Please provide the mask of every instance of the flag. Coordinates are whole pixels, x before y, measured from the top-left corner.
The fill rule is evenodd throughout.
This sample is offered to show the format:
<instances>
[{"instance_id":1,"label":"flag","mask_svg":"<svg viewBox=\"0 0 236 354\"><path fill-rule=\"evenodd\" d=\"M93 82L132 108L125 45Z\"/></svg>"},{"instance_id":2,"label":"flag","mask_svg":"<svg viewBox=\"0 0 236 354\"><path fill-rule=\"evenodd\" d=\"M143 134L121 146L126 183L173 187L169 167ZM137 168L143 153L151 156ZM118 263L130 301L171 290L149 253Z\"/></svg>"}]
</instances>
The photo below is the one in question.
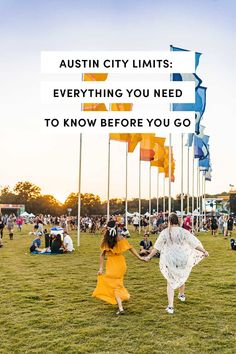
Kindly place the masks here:
<instances>
[{"instance_id":1,"label":"flag","mask_svg":"<svg viewBox=\"0 0 236 354\"><path fill-rule=\"evenodd\" d=\"M195 52L195 70L196 70L199 64L200 58L200 57L202 54L203 53ZM171 45L170 48L171 46L171 51L189 51L189 50L177 47L175 47Z\"/></svg>"},{"instance_id":2,"label":"flag","mask_svg":"<svg viewBox=\"0 0 236 354\"><path fill-rule=\"evenodd\" d=\"M114 140L122 142L128 142L128 152L130 153L134 152L135 149L137 145L142 139L142 134L138 133L110 133L110 140Z\"/></svg>"},{"instance_id":3,"label":"flag","mask_svg":"<svg viewBox=\"0 0 236 354\"><path fill-rule=\"evenodd\" d=\"M189 133L188 132L187 141L185 145L186 146L191 147L193 143L194 135L194 133Z\"/></svg>"},{"instance_id":4,"label":"flag","mask_svg":"<svg viewBox=\"0 0 236 354\"><path fill-rule=\"evenodd\" d=\"M151 166L160 167L164 167L165 151L164 144L166 139L165 138L157 137L155 138L154 153L155 151L154 158L151 162Z\"/></svg>"},{"instance_id":5,"label":"flag","mask_svg":"<svg viewBox=\"0 0 236 354\"><path fill-rule=\"evenodd\" d=\"M82 105L82 110L85 111L107 111L106 105L103 103L85 103L83 104Z\"/></svg>"},{"instance_id":6,"label":"flag","mask_svg":"<svg viewBox=\"0 0 236 354\"><path fill-rule=\"evenodd\" d=\"M208 156L210 155L206 156L206 158L202 159L200 159L198 164L200 169L200 171L208 171L210 167L210 156Z\"/></svg>"},{"instance_id":7,"label":"flag","mask_svg":"<svg viewBox=\"0 0 236 354\"><path fill-rule=\"evenodd\" d=\"M195 133L199 135L199 127L202 116L205 110L206 102L206 87L202 87L201 84L202 84L202 80L194 73L187 74L183 73L174 73L172 76L172 81L194 81L195 83L195 103L177 103L172 105L172 110L175 111L195 111ZM195 52L195 70L196 70L199 64L201 53ZM171 46L171 50L174 51L190 51L188 50Z\"/></svg>"},{"instance_id":8,"label":"flag","mask_svg":"<svg viewBox=\"0 0 236 354\"><path fill-rule=\"evenodd\" d=\"M162 173L164 172L166 178L169 177L169 146L166 146L165 148L165 152L164 165L163 170L161 166L159 169L159 172ZM171 147L171 182L174 182L175 178L174 174L175 168L175 161L173 157L173 152Z\"/></svg>"},{"instance_id":9,"label":"flag","mask_svg":"<svg viewBox=\"0 0 236 354\"><path fill-rule=\"evenodd\" d=\"M140 143L140 160L143 161L151 161L154 159L155 151L154 153L155 138L155 134L149 134L145 133L147 134L142 134L142 139Z\"/></svg>"},{"instance_id":10,"label":"flag","mask_svg":"<svg viewBox=\"0 0 236 354\"><path fill-rule=\"evenodd\" d=\"M195 158L204 159L209 155L209 148L208 144L209 140L209 136L205 135L202 138L196 135L194 137L194 156Z\"/></svg>"},{"instance_id":11,"label":"flag","mask_svg":"<svg viewBox=\"0 0 236 354\"><path fill-rule=\"evenodd\" d=\"M142 134L135 133L131 133L129 134L130 138L129 136L128 147L128 152L130 153L134 152L135 149L137 145L142 139Z\"/></svg>"},{"instance_id":12,"label":"flag","mask_svg":"<svg viewBox=\"0 0 236 354\"><path fill-rule=\"evenodd\" d=\"M172 81L194 81L195 83L195 89L197 89L202 83L202 81L198 75L194 73L175 73L173 74L172 75Z\"/></svg>"},{"instance_id":13,"label":"flag","mask_svg":"<svg viewBox=\"0 0 236 354\"><path fill-rule=\"evenodd\" d=\"M204 171L203 174L205 176L205 180L207 181L211 181L212 177L211 173L212 171L211 166L208 171Z\"/></svg>"},{"instance_id":14,"label":"flag","mask_svg":"<svg viewBox=\"0 0 236 354\"><path fill-rule=\"evenodd\" d=\"M131 134L127 133L111 133L109 134L110 140L114 140L122 142L128 142L129 140L129 135Z\"/></svg>"},{"instance_id":15,"label":"flag","mask_svg":"<svg viewBox=\"0 0 236 354\"><path fill-rule=\"evenodd\" d=\"M107 73L87 73L83 74L83 78L82 76L83 81L105 81L107 79L108 75Z\"/></svg>"},{"instance_id":16,"label":"flag","mask_svg":"<svg viewBox=\"0 0 236 354\"><path fill-rule=\"evenodd\" d=\"M107 111L106 105L103 103L86 103L82 104L82 111ZM84 73L82 79L84 81L104 81L107 79L108 75L109 74L103 73L97 73L99 74L93 73Z\"/></svg>"},{"instance_id":17,"label":"flag","mask_svg":"<svg viewBox=\"0 0 236 354\"><path fill-rule=\"evenodd\" d=\"M199 86L195 91L195 103L176 103L172 105L172 110L175 111L195 111L195 133L199 135L199 129L200 123L202 116L205 111L206 103L206 87L203 87Z\"/></svg>"},{"instance_id":18,"label":"flag","mask_svg":"<svg viewBox=\"0 0 236 354\"><path fill-rule=\"evenodd\" d=\"M112 103L110 106L110 110L113 111L132 111L133 104L131 103Z\"/></svg>"}]
</instances>

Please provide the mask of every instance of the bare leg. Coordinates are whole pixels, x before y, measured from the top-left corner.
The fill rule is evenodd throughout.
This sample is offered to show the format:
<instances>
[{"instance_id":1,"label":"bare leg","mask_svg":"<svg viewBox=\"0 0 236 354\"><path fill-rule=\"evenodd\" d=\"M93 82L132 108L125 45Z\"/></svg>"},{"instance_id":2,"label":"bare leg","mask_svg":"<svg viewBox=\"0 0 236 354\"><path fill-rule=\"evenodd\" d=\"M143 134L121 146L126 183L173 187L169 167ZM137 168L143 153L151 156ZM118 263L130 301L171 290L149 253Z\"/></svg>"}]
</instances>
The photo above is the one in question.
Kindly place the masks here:
<instances>
[{"instance_id":1,"label":"bare leg","mask_svg":"<svg viewBox=\"0 0 236 354\"><path fill-rule=\"evenodd\" d=\"M123 311L123 307L121 299L119 296L115 295L116 300L118 305L119 310L122 311Z\"/></svg>"},{"instance_id":2,"label":"bare leg","mask_svg":"<svg viewBox=\"0 0 236 354\"><path fill-rule=\"evenodd\" d=\"M179 293L180 295L184 295L185 291L185 284L183 284L179 289Z\"/></svg>"},{"instance_id":3,"label":"bare leg","mask_svg":"<svg viewBox=\"0 0 236 354\"><path fill-rule=\"evenodd\" d=\"M174 297L174 289L169 285L171 284L167 283L167 289L168 305L169 307L173 307Z\"/></svg>"}]
</instances>

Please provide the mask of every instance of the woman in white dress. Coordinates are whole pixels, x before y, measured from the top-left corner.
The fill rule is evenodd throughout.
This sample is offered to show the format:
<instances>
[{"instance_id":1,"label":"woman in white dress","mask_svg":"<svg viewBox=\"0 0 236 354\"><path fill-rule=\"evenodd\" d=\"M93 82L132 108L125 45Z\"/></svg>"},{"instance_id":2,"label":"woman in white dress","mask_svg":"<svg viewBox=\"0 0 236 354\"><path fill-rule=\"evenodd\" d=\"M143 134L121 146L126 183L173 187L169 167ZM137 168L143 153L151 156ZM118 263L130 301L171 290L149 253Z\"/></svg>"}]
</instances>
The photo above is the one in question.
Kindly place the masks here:
<instances>
[{"instance_id":1,"label":"woman in white dress","mask_svg":"<svg viewBox=\"0 0 236 354\"><path fill-rule=\"evenodd\" d=\"M167 288L168 304L166 311L171 314L174 314L174 290L178 288L179 292L178 297L180 301L185 302L185 283L189 276L193 266L200 262L205 257L210 256L204 248L200 241L188 231L180 227L178 223L178 218L175 213L171 213L169 217L169 222L168 227L161 232L150 254L144 259L149 262L153 256L160 250L160 268L161 272L167 281Z\"/></svg>"}]
</instances>

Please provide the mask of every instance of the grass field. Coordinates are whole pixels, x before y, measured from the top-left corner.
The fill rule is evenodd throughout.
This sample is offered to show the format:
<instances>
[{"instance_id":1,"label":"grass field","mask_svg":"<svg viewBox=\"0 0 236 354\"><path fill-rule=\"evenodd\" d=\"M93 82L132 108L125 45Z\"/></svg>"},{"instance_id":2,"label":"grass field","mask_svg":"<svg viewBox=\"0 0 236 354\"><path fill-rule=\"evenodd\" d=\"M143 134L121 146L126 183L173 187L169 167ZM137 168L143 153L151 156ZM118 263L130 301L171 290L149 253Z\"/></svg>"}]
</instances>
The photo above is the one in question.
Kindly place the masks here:
<instances>
[{"instance_id":1,"label":"grass field","mask_svg":"<svg viewBox=\"0 0 236 354\"><path fill-rule=\"evenodd\" d=\"M159 271L157 258L148 263L139 262L128 252L126 256L128 269L125 284L131 295L129 302L125 303L125 316L115 316L115 307L90 297L96 283L96 274L98 266L100 235L82 234L81 247L73 254L52 256L40 255L29 255L28 247L33 237L28 235L29 228L25 228L22 233L15 231L14 240L10 241L5 229L4 246L0 251L1 264L0 273L0 353L135 353L139 354L166 353L236 353L236 252L229 250L229 243L220 236L214 238L209 234L201 234L199 237L210 254L210 257L202 261L193 271L187 284L187 303L175 303L175 315L168 315L164 310L167 304L166 295L166 283ZM132 233L131 243L137 248L141 237ZM74 240L77 236L72 232Z\"/></svg>"}]
</instances>

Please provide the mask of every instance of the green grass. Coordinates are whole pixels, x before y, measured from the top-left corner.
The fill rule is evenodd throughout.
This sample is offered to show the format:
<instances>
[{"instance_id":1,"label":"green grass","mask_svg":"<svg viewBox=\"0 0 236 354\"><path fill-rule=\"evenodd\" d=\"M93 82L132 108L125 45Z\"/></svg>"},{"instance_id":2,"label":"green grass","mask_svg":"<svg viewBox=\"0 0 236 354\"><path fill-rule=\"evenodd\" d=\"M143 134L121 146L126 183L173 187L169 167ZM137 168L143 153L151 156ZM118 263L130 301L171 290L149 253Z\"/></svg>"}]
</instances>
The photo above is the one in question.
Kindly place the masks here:
<instances>
[{"instance_id":1,"label":"green grass","mask_svg":"<svg viewBox=\"0 0 236 354\"><path fill-rule=\"evenodd\" d=\"M96 274L98 266L100 235L82 234L81 247L74 254L53 256L39 255L30 255L28 249L32 236L28 235L29 227L21 233L15 231L14 240L10 241L5 229L4 246L0 251L1 262L0 273L0 353L133 353L141 354L164 353L236 353L236 252L229 250L229 243L220 236L214 238L208 234L198 236L210 254L209 258L202 261L193 271L188 281L186 293L187 299L186 303L175 303L175 315L167 315L164 310L167 303L166 296L166 283L159 270L157 258L148 263L138 262L128 251L126 255L128 270L125 280L125 284L131 295L129 302L125 303L126 314L120 317L115 316L115 307L93 298L91 294L96 284ZM137 249L140 240L140 236L132 234L131 242ZM74 240L77 236L72 232Z\"/></svg>"}]
</instances>

